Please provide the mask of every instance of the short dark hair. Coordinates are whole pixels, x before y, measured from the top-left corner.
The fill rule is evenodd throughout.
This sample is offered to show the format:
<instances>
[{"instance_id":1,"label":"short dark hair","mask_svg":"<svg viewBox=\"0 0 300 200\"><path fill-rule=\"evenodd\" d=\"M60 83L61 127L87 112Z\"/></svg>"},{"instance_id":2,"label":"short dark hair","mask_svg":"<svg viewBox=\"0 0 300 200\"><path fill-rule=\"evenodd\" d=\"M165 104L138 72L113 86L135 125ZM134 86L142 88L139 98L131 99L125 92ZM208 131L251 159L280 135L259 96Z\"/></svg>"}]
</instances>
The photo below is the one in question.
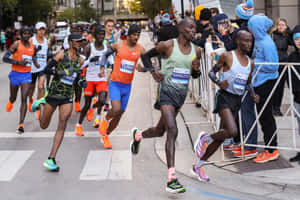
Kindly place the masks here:
<instances>
[{"instance_id":1,"label":"short dark hair","mask_svg":"<svg viewBox=\"0 0 300 200\"><path fill-rule=\"evenodd\" d=\"M212 13L216 13L218 16L219 12L219 9L215 7L211 8L210 9Z\"/></svg>"},{"instance_id":2,"label":"short dark hair","mask_svg":"<svg viewBox=\"0 0 300 200\"><path fill-rule=\"evenodd\" d=\"M107 23L111 22L114 23L115 23L113 19L107 19L104 24L105 24L106 27Z\"/></svg>"}]
</instances>

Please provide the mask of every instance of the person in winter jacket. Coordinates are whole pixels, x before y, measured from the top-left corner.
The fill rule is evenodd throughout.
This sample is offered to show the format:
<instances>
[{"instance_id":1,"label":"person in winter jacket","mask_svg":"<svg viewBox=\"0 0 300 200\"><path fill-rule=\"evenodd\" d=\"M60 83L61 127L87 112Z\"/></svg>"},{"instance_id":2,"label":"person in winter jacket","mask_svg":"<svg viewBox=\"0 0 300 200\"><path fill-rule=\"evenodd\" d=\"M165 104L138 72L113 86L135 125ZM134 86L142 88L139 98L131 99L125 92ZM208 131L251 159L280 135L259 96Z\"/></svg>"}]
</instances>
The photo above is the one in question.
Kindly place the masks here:
<instances>
[{"instance_id":1,"label":"person in winter jacket","mask_svg":"<svg viewBox=\"0 0 300 200\"><path fill-rule=\"evenodd\" d=\"M272 113L272 101L269 101L262 112L262 109L273 88L275 83L278 76L278 65L266 64L261 65L257 64L255 65L254 74L258 72L252 83L254 87L255 92L260 96L260 102L256 105L258 113L262 113L259 119L260 124L264 135L264 140L265 144L273 147L277 147L276 123ZM257 63L278 63L279 60L276 46L271 37L266 32L272 27L273 23L271 19L266 16L262 15L255 15L248 21L248 26L253 35L255 39L253 54L254 62ZM266 148L264 152L258 154L254 161L254 162L259 163L264 163L272 160L276 160L279 156L278 150Z\"/></svg>"},{"instance_id":2,"label":"person in winter jacket","mask_svg":"<svg viewBox=\"0 0 300 200\"><path fill-rule=\"evenodd\" d=\"M295 114L298 122L298 127L300 127L300 118L299 113L300 115L300 86L299 88L300 81L294 71L292 69L292 84L294 99L294 105L298 113L298 114L297 114ZM288 62L295 63L300 63L300 25L298 25L294 28L293 33L293 40L295 47L296 50L290 54L288 58ZM294 162L299 161L299 165L300 163L300 152L298 152L295 157L290 158L290 162ZM294 66L294 67L298 73L299 76L300 74L300 66ZM299 129L299 136L300 134L300 128Z\"/></svg>"},{"instance_id":3,"label":"person in winter jacket","mask_svg":"<svg viewBox=\"0 0 300 200\"><path fill-rule=\"evenodd\" d=\"M276 45L278 51L279 61L283 63L288 61L288 48L290 44L291 46L293 42L291 37L290 36L290 32L289 28L287 24L287 20L283 18L279 18L276 23L276 25L274 30L271 34L271 36ZM280 107L282 102L284 87L285 82L287 78L287 73L285 73L281 79L278 86L277 87L273 97L273 114L276 116L281 116L283 115L280 110ZM284 65L280 65L278 71L280 76L284 68Z\"/></svg>"}]
</instances>

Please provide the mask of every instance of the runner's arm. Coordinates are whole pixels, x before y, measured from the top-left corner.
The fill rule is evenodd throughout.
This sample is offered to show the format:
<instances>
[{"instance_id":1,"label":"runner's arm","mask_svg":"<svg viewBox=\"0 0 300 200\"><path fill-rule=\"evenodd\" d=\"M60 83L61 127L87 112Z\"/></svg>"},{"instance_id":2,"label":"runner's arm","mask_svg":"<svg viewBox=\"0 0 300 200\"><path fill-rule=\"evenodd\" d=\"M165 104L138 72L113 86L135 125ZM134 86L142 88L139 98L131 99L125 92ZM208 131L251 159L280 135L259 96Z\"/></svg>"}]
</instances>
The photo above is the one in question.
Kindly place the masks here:
<instances>
[{"instance_id":1,"label":"runner's arm","mask_svg":"<svg viewBox=\"0 0 300 200\"><path fill-rule=\"evenodd\" d=\"M56 68L58 64L62 59L64 55L64 51L62 50L57 54L55 55L47 65L44 71L47 74L53 75L57 75L58 73L55 68Z\"/></svg>"},{"instance_id":2,"label":"runner's arm","mask_svg":"<svg viewBox=\"0 0 300 200\"><path fill-rule=\"evenodd\" d=\"M11 45L11 46L6 52L3 57L3 62L5 62L11 64L20 65L20 61L14 60L10 58L13 54L14 53L17 51L18 47L18 42L16 42Z\"/></svg>"},{"instance_id":3,"label":"runner's arm","mask_svg":"<svg viewBox=\"0 0 300 200\"><path fill-rule=\"evenodd\" d=\"M256 93L253 87L252 82L252 76L254 69L254 63L252 59L251 62L251 71L246 85L246 89L249 91L251 96L256 103L260 102L259 101L259 97Z\"/></svg>"},{"instance_id":4,"label":"runner's arm","mask_svg":"<svg viewBox=\"0 0 300 200\"><path fill-rule=\"evenodd\" d=\"M191 74L192 78L196 79L196 78L200 77L201 73L199 67L200 67L201 51L199 47L195 47L196 53L196 57L192 62L192 69Z\"/></svg>"},{"instance_id":5,"label":"runner's arm","mask_svg":"<svg viewBox=\"0 0 300 200\"><path fill-rule=\"evenodd\" d=\"M137 63L137 67L136 67L139 72L145 72L145 70L141 62L140 57ZM145 51L144 47L140 46L140 55L142 56L145 52Z\"/></svg>"},{"instance_id":6,"label":"runner's arm","mask_svg":"<svg viewBox=\"0 0 300 200\"><path fill-rule=\"evenodd\" d=\"M226 67L226 53L223 53L218 60L217 64L213 65L215 66L210 70L208 75L211 80L216 84L219 84L220 83L220 79L217 76L217 72L219 72L225 65Z\"/></svg>"}]
</instances>

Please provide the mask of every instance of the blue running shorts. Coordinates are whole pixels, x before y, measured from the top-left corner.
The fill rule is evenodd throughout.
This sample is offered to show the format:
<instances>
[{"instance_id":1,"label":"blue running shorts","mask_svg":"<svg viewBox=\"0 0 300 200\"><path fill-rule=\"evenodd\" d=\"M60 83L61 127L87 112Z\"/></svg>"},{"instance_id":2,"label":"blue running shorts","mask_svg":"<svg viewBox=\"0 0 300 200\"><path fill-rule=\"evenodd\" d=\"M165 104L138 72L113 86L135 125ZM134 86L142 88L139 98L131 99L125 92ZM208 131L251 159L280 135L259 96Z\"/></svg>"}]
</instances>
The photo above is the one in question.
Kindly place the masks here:
<instances>
[{"instance_id":1,"label":"blue running shorts","mask_svg":"<svg viewBox=\"0 0 300 200\"><path fill-rule=\"evenodd\" d=\"M21 73L22 72L11 71L8 76L11 84L15 86L19 86L24 83L32 83L32 77L31 72Z\"/></svg>"},{"instance_id":2,"label":"blue running shorts","mask_svg":"<svg viewBox=\"0 0 300 200\"><path fill-rule=\"evenodd\" d=\"M117 100L121 101L121 110L124 111L125 111L129 100L131 89L131 83L129 84L119 83L121 82L110 81L109 84L109 91L110 101L115 100Z\"/></svg>"}]
</instances>

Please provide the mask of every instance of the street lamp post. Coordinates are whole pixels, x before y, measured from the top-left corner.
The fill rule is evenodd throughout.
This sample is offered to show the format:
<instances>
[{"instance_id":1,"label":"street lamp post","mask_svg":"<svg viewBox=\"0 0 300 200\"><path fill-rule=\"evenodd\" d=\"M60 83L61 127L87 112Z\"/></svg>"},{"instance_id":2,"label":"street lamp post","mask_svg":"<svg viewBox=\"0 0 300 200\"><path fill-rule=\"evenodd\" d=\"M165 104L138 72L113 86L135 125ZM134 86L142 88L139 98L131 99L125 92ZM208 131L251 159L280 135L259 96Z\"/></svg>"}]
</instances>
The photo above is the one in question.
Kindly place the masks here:
<instances>
[{"instance_id":1,"label":"street lamp post","mask_svg":"<svg viewBox=\"0 0 300 200\"><path fill-rule=\"evenodd\" d=\"M182 18L184 18L184 2L185 1L181 0L181 6Z\"/></svg>"}]
</instances>

